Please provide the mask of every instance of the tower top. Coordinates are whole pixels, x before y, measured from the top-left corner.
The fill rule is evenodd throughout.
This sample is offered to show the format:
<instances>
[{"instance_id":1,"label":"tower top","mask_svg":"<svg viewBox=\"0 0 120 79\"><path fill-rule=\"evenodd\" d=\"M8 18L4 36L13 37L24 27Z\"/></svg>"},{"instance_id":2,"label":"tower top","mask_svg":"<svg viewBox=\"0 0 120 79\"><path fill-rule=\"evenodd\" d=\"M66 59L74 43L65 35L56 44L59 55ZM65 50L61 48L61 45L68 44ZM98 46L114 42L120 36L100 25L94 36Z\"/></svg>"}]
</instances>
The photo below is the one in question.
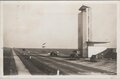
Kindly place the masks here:
<instances>
[{"instance_id":1,"label":"tower top","mask_svg":"<svg viewBox=\"0 0 120 79\"><path fill-rule=\"evenodd\" d=\"M82 5L79 9L79 11L86 11L86 8L90 8L88 6Z\"/></svg>"}]
</instances>

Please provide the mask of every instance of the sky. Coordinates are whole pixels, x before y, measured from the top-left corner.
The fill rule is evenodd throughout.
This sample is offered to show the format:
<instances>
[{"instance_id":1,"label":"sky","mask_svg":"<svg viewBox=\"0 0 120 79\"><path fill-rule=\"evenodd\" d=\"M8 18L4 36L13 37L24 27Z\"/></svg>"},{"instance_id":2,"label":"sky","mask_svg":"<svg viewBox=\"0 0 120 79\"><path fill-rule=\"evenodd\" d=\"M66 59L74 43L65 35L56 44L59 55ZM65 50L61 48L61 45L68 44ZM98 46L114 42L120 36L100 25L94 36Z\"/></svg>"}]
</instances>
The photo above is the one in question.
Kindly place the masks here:
<instances>
[{"instance_id":1,"label":"sky","mask_svg":"<svg viewBox=\"0 0 120 79\"><path fill-rule=\"evenodd\" d=\"M58 2L53 1L49 2L50 1L45 2L41 1L37 2L38 1L33 2L29 1L28 2L24 1L16 1L18 2L12 1L6 1L4 2L3 3L3 25L4 47L9 47L28 48L41 48L43 43L46 43L46 48L77 48L78 46L78 14L80 11L78 10L83 4L91 7L92 9L92 29L92 39L96 41L109 41L110 43L103 46L112 47L116 47L116 18L117 20L116 11L116 5L112 3L94 3L76 2L78 1L72 2L73 1L68 2L60 1L62 2L56 1Z\"/></svg>"}]
</instances>

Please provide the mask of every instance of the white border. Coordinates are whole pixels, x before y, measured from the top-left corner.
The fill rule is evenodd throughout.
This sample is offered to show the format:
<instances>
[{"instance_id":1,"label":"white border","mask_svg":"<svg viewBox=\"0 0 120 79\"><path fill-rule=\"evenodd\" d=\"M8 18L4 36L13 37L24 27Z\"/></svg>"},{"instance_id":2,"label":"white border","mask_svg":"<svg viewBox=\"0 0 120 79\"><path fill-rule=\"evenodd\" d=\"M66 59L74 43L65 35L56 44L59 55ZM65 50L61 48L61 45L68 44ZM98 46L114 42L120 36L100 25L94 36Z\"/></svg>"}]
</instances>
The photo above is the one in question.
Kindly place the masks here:
<instances>
[{"instance_id":1,"label":"white border","mask_svg":"<svg viewBox=\"0 0 120 79\"><path fill-rule=\"evenodd\" d=\"M85 1L81 1L81 3L86 3L87 2L87 4L92 3L92 4L95 3L101 3L99 4L103 3L101 4L108 3L116 3L117 5L117 75L78 75L80 76L76 75L69 75L65 76L61 75L59 76L55 75L57 76L45 75L46 76L42 75L41 76L35 75L37 76L33 75L28 76L26 75L27 76L23 75L9 76L4 76L2 72L2 74L0 74L1 76L1 78L5 79L9 79L7 78L12 79L20 79L18 78L22 79L20 78L25 79L51 79L52 78L59 79L63 78L66 79L70 78L68 79L75 79L73 78L78 79L91 79L89 78L96 79L102 79L100 78L105 79L120 79L120 66L119 68L120 64L120 52L119 54L120 50L120 44L119 46L120 42L119 39L120 41L120 31L119 33L120 25L120 1ZM0 63L3 63L3 59L2 61L3 57L3 53L0 52ZM1 26L0 28L2 31L3 34L3 24L1 24L2 28ZM0 64L1 68L0 66L0 71L1 73L1 69L3 69L3 65ZM3 40L3 38L0 38L0 40ZM69 2L73 2L75 1L71 1ZM2 0L1 3L2 5ZM43 2L42 0L41 2ZM58 0L57 2L59 2ZM2 13L1 15L3 15Z\"/></svg>"}]
</instances>

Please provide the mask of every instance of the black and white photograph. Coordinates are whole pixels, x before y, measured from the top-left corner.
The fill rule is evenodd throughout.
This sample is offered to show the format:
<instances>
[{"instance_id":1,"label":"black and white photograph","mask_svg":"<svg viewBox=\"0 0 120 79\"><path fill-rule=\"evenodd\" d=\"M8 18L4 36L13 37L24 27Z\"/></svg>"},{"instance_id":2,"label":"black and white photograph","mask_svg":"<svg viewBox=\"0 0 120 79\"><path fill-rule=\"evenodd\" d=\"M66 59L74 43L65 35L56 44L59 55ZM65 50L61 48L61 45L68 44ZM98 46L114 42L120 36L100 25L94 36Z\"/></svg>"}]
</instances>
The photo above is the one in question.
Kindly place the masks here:
<instances>
[{"instance_id":1,"label":"black and white photograph","mask_svg":"<svg viewBox=\"0 0 120 79\"><path fill-rule=\"evenodd\" d=\"M71 75L75 75L79 76L86 75L117 75L117 53L118 55L117 48L117 3L113 2L114 3L102 2L68 1L2 1L2 9L3 17L2 15L3 35L3 76L16 76L23 75L27 76L31 75L44 76L49 75L53 76L58 75L56 76L63 75L61 76Z\"/></svg>"}]
</instances>

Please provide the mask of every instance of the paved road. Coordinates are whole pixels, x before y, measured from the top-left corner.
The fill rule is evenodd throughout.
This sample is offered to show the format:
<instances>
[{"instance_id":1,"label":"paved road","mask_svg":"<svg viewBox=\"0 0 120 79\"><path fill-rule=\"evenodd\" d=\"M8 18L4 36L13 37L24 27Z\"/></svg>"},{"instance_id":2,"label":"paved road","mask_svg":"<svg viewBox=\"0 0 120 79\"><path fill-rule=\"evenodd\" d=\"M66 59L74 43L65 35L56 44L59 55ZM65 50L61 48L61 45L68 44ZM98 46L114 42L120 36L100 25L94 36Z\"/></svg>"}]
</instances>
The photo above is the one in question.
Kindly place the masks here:
<instances>
[{"instance_id":1,"label":"paved road","mask_svg":"<svg viewBox=\"0 0 120 79\"><path fill-rule=\"evenodd\" d=\"M78 64L72 63L62 60L56 59L51 57L43 56L32 56L33 59L37 59L35 60L40 62L41 61L45 64L49 65L57 70L59 70L65 74L75 74L73 75L82 74L94 74L92 73L99 74L115 74L107 71L106 71L98 69L85 66Z\"/></svg>"},{"instance_id":2,"label":"paved road","mask_svg":"<svg viewBox=\"0 0 120 79\"><path fill-rule=\"evenodd\" d=\"M25 66L20 59L16 54L14 51L15 50L12 50L14 59L15 61L18 73L18 75L30 75L29 71L28 70Z\"/></svg>"},{"instance_id":3,"label":"paved road","mask_svg":"<svg viewBox=\"0 0 120 79\"><path fill-rule=\"evenodd\" d=\"M48 75L53 75L57 74L58 69L60 72L60 74L66 75L70 75L70 74L74 75L89 74L114 74L116 73L109 72L102 70L98 69L85 66L78 64L73 63L58 59L53 57L38 55L37 53L33 52L29 53L25 53L21 51L20 51L16 53L19 53L19 56L20 54L22 59L26 59L28 62L26 63L30 63L34 65L34 67L35 67L40 70L44 73ZM40 73L35 73L38 74L42 74ZM22 60L23 62L26 60ZM33 55L30 54L32 53ZM25 54L27 55L24 55Z\"/></svg>"}]
</instances>

